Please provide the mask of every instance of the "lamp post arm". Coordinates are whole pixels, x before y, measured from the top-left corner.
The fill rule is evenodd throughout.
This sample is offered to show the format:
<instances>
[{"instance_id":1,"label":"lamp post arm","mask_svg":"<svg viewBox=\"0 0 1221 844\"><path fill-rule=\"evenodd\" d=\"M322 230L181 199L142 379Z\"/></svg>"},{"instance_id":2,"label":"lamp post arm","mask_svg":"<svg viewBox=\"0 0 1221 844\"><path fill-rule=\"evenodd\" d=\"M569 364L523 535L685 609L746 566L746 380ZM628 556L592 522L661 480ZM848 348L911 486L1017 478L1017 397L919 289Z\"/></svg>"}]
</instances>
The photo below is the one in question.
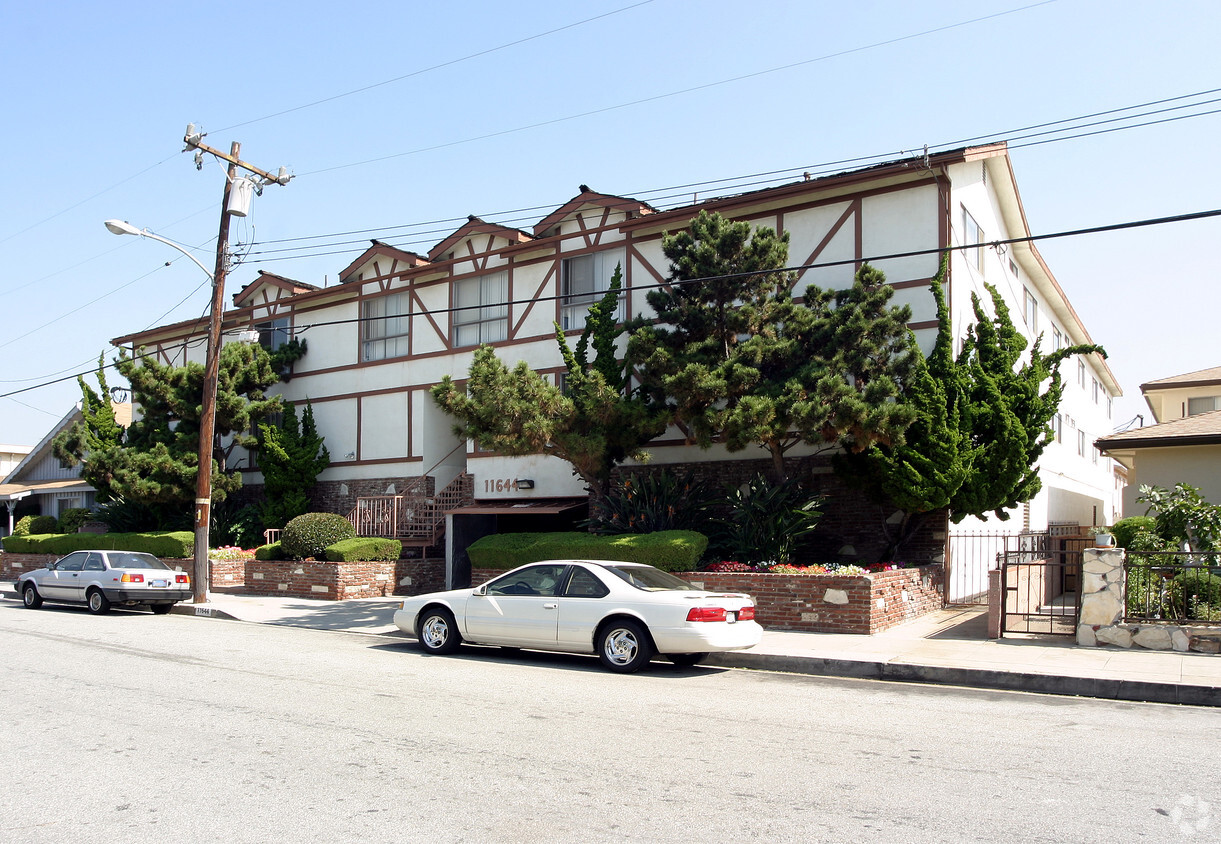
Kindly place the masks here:
<instances>
[{"instance_id":1,"label":"lamp post arm","mask_svg":"<svg viewBox=\"0 0 1221 844\"><path fill-rule=\"evenodd\" d=\"M185 247L173 241L151 232L146 229L143 229L138 232L139 236L155 240L163 243L177 250L196 264L208 277L215 285L215 277L213 273Z\"/></svg>"}]
</instances>

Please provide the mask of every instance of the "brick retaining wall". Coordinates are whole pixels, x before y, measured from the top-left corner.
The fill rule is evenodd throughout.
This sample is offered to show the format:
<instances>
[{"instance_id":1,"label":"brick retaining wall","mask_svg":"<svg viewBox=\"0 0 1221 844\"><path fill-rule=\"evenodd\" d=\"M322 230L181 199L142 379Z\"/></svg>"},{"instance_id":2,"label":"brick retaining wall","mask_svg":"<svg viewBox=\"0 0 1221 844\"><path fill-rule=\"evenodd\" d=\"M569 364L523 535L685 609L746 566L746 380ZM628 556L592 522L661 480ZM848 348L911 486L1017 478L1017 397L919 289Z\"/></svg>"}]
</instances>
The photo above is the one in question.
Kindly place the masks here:
<instances>
[{"instance_id":1,"label":"brick retaining wall","mask_svg":"<svg viewBox=\"0 0 1221 844\"><path fill-rule=\"evenodd\" d=\"M941 566L933 565L853 576L723 572L675 572L678 577L710 591L745 592L755 598L757 621L767 629L805 632L870 634L880 632L943 607L943 574ZM502 570L472 569L472 585L478 585L502 574Z\"/></svg>"}]
</instances>

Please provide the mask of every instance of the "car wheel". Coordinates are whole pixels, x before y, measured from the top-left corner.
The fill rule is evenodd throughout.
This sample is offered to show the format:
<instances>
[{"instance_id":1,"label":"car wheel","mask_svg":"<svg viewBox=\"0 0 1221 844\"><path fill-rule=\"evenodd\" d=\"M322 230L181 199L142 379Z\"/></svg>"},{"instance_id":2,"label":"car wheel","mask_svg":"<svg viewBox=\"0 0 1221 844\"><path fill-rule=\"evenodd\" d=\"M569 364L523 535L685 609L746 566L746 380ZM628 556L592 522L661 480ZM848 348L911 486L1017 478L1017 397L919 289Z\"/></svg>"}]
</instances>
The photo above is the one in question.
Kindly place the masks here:
<instances>
[{"instance_id":1,"label":"car wheel","mask_svg":"<svg viewBox=\"0 0 1221 844\"><path fill-rule=\"evenodd\" d=\"M635 672L648 663L653 654L653 647L645 628L637 622L629 620L616 620L607 624L600 630L597 641L597 649L600 660L605 667L615 672L626 673Z\"/></svg>"},{"instance_id":2,"label":"car wheel","mask_svg":"<svg viewBox=\"0 0 1221 844\"><path fill-rule=\"evenodd\" d=\"M448 654L456 651L461 641L453 615L446 609L429 609L421 615L418 626L420 644L426 652L436 654Z\"/></svg>"},{"instance_id":3,"label":"car wheel","mask_svg":"<svg viewBox=\"0 0 1221 844\"><path fill-rule=\"evenodd\" d=\"M36 587L31 583L26 583L23 589L22 594L23 605L27 608L32 609L36 609L41 607L43 603L43 599L38 593Z\"/></svg>"},{"instance_id":4,"label":"car wheel","mask_svg":"<svg viewBox=\"0 0 1221 844\"><path fill-rule=\"evenodd\" d=\"M94 588L89 591L87 597L89 611L96 615L106 614L110 609L111 603L101 590Z\"/></svg>"},{"instance_id":5,"label":"car wheel","mask_svg":"<svg viewBox=\"0 0 1221 844\"><path fill-rule=\"evenodd\" d=\"M667 655L671 662L678 666L691 666L695 665L703 660L708 656L708 652L699 652L695 653L679 653Z\"/></svg>"},{"instance_id":6,"label":"car wheel","mask_svg":"<svg viewBox=\"0 0 1221 844\"><path fill-rule=\"evenodd\" d=\"M153 614L163 615L168 614L171 610L174 604L151 604L150 608Z\"/></svg>"}]
</instances>

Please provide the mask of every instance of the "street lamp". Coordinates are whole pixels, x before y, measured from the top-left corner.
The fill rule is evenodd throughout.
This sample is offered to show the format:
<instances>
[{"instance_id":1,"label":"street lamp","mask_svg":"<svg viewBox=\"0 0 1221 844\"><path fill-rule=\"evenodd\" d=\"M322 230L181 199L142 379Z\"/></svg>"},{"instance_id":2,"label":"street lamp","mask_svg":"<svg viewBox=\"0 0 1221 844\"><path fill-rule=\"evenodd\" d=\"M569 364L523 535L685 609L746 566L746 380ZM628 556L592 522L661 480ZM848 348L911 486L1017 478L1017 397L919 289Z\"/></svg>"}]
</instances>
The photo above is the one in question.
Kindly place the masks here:
<instances>
[{"instance_id":1,"label":"street lamp","mask_svg":"<svg viewBox=\"0 0 1221 844\"><path fill-rule=\"evenodd\" d=\"M136 235L161 242L177 250L192 260L207 275L213 286L200 421L199 448L195 506L194 562L192 579L194 603L206 603L210 575L208 558L211 500L212 454L215 431L215 408L219 367L219 357L224 294L222 246L218 247L217 273L210 271L183 246L168 239L118 220L107 220L104 225L112 233L118 235ZM227 217L222 225L222 234L227 235ZM228 239L223 236L222 244Z\"/></svg>"}]
</instances>

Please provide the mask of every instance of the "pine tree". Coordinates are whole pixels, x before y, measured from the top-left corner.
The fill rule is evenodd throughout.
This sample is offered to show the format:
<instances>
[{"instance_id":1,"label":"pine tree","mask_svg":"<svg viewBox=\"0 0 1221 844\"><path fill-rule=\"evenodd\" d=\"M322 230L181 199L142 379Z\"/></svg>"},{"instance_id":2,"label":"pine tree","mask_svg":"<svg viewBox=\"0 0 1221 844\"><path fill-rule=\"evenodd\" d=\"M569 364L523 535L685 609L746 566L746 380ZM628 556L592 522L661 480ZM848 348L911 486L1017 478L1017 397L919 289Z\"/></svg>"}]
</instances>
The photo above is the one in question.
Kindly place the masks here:
<instances>
[{"instance_id":1,"label":"pine tree","mask_svg":"<svg viewBox=\"0 0 1221 844\"><path fill-rule=\"evenodd\" d=\"M558 346L566 368L563 388L536 373L523 360L510 370L489 345L477 349L464 390L447 375L431 392L440 407L459 421L455 428L457 436L474 439L481 447L510 455L549 454L569 462L596 500L606 496L613 468L627 458L644 458L643 445L664 431L664 418L631 392L625 364L616 357L616 340L622 329L615 320L621 286L621 269L617 267L607 294L593 306L575 351L570 348L559 324L555 325ZM587 359L591 346L596 355L593 361Z\"/></svg>"},{"instance_id":2,"label":"pine tree","mask_svg":"<svg viewBox=\"0 0 1221 844\"><path fill-rule=\"evenodd\" d=\"M258 508L265 528L281 528L292 519L309 511L309 493L319 474L329 466L329 454L317 430L311 404L307 401L302 418L298 421L294 403L285 404L282 423L278 424L259 424L258 466L264 477L264 500Z\"/></svg>"},{"instance_id":3,"label":"pine tree","mask_svg":"<svg viewBox=\"0 0 1221 844\"><path fill-rule=\"evenodd\" d=\"M751 226L702 211L687 231L663 239L663 251L671 261L671 287L647 294L657 319L636 321L628 351L654 404L665 407L689 441L705 448L719 441L734 453L756 445L769 452L776 481L786 478L785 454L800 442L818 448L865 449L875 442L899 442L913 412L894 400L910 358L907 335L908 309L889 306L892 292L880 271L864 265L849 290L830 292L809 285L800 304L791 297L795 275L785 270L788 238L764 226L751 232Z\"/></svg>"},{"instance_id":4,"label":"pine tree","mask_svg":"<svg viewBox=\"0 0 1221 844\"><path fill-rule=\"evenodd\" d=\"M94 488L98 501L103 503L113 500L110 474L105 467L84 459L91 454L99 454L120 444L124 433L123 428L117 423L106 377L103 356L99 355L96 377L101 391L97 392L87 385L83 377L78 377L78 384L82 392L81 419L55 437L52 443L53 454L66 466L82 465L80 476Z\"/></svg>"}]
</instances>

